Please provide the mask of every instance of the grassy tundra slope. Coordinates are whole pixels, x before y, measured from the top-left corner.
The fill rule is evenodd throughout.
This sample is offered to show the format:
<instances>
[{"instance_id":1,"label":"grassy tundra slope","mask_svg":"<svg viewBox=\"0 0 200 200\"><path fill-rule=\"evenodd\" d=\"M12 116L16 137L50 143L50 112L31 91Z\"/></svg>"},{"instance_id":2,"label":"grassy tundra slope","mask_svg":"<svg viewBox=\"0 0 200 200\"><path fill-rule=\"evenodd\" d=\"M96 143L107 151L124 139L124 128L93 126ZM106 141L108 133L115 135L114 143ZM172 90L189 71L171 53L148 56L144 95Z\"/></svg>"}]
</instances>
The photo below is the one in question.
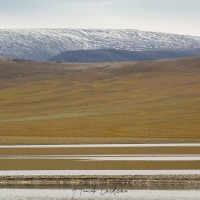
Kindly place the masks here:
<instances>
[{"instance_id":1,"label":"grassy tundra slope","mask_svg":"<svg viewBox=\"0 0 200 200\"><path fill-rule=\"evenodd\" d=\"M15 61L1 58L0 61L0 144L45 144L68 143L126 143L137 142L200 141L200 57L183 59L152 61L133 63L109 63L87 64L39 63L19 60Z\"/></svg>"}]
</instances>

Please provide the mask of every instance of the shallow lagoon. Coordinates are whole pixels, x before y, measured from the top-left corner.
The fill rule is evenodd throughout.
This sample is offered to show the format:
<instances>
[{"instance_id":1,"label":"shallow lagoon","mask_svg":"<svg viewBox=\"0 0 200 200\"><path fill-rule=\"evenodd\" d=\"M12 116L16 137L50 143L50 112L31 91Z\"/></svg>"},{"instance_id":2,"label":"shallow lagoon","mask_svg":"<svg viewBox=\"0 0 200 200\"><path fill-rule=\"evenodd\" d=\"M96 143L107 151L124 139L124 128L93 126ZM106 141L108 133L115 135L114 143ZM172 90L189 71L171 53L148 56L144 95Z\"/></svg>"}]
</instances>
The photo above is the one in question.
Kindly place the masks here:
<instances>
[{"instance_id":1,"label":"shallow lagoon","mask_svg":"<svg viewBox=\"0 0 200 200\"><path fill-rule=\"evenodd\" d=\"M0 153L2 157L1 162L4 166L6 162L16 160L20 167L15 170L16 166L11 169L4 167L0 173L1 176L18 175L86 175L128 175L141 174L145 175L156 174L200 174L199 163L193 163L194 161L199 160L200 150L200 144L140 144L136 145L90 145L86 146L82 145L46 146L0 146ZM151 200L200 200L200 189L198 185L193 186L187 185L170 185L166 186L160 185L149 185L129 187L120 187L115 189L111 188L95 189L92 187L82 187L77 188L61 186L54 187L54 188L35 186L31 187L16 186L7 186L0 188L0 200L68 200L72 199L83 200ZM52 163L58 162L55 156L70 157L74 159L73 156L80 157L80 155L89 162L91 158L91 152L95 155L99 166L100 163L109 157L109 161L113 159L109 156L112 155L114 160L117 161L117 165L125 161L120 158L131 160L129 159L135 160L140 159L145 161L145 169L150 169L146 164L155 161L150 160L149 153L156 160L164 159L165 166L169 158L174 164L178 158L181 160L181 166L183 165L186 159L188 159L188 166L181 170L178 167L174 168L170 165L169 170L155 170L158 163L153 166L151 170L143 170L139 165L135 171L133 167L127 170L124 169L124 162L120 170L112 170L115 165L111 166L111 170L106 169L102 170L98 170L98 167L93 167L93 170L88 170L88 165L86 169L70 170L67 167L63 167L59 170L56 166L52 165ZM28 170L28 168L22 169L20 162L32 162L31 166L36 163L29 158L32 156L39 156L43 157L37 161L40 163L45 161L43 156L47 157L52 156L51 161L52 169L48 171L46 166L38 170ZM65 158L68 167L70 161ZM9 158L9 156L15 156L18 158ZM28 156L28 158L22 157L24 156ZM133 163L135 167L137 163ZM13 165L8 164L9 167Z\"/></svg>"}]
</instances>

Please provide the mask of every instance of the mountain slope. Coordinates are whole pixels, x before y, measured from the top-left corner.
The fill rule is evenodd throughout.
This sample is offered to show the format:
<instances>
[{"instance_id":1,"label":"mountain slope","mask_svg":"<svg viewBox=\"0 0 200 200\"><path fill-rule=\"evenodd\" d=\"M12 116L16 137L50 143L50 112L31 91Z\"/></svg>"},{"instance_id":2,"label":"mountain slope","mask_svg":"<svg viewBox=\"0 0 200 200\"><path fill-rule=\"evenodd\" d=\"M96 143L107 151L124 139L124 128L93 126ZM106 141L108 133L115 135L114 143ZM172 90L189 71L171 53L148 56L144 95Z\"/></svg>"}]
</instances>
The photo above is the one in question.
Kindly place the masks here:
<instances>
[{"instance_id":1,"label":"mountain slope","mask_svg":"<svg viewBox=\"0 0 200 200\"><path fill-rule=\"evenodd\" d=\"M112 62L133 61L139 61L152 60L168 58L174 58L189 57L197 55L200 55L200 49L193 50L187 51L174 51L176 50L170 51L130 51L124 50L104 49L100 49L96 50L87 50L67 51L62 53L50 59L49 61L56 62L67 62L84 63L105 62Z\"/></svg>"},{"instance_id":2,"label":"mountain slope","mask_svg":"<svg viewBox=\"0 0 200 200\"><path fill-rule=\"evenodd\" d=\"M100 30L94 29L90 30L72 29L23 29L19 30L0 30L0 56L8 57L13 58L28 59L38 61L46 61L55 56L65 51L81 50L104 49L116 49L134 51L161 50L184 50L200 48L200 37L186 36L181 35L147 32L135 30Z\"/></svg>"},{"instance_id":3,"label":"mountain slope","mask_svg":"<svg viewBox=\"0 0 200 200\"><path fill-rule=\"evenodd\" d=\"M190 58L141 62L95 63L90 64L64 63L41 63L16 60L0 59L0 144L35 144L98 143L115 143L156 142L160 143L165 142L200 142L200 136L200 57Z\"/></svg>"}]
</instances>

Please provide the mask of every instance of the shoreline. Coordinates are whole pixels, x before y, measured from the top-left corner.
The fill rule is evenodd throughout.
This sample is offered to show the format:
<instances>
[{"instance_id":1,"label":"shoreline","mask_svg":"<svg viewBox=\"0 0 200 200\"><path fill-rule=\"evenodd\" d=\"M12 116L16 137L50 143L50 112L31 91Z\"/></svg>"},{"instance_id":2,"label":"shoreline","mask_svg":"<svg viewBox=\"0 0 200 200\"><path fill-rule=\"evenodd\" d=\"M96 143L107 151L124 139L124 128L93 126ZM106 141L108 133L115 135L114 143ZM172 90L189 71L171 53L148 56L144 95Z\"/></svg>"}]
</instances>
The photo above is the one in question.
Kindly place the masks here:
<instances>
[{"instance_id":1,"label":"shoreline","mask_svg":"<svg viewBox=\"0 0 200 200\"><path fill-rule=\"evenodd\" d=\"M110 176L108 175L100 176L102 175L40 175L36 176L26 175L4 176L0 176L0 186L5 185L3 186L10 185L46 185L100 185L104 184L106 186L118 184L119 185L128 185L147 184L151 185L152 184L164 184L169 185L167 184L186 185L200 185L200 174L190 174L186 175L182 174L176 175L171 174L167 175L163 174L163 175L113 175Z\"/></svg>"}]
</instances>

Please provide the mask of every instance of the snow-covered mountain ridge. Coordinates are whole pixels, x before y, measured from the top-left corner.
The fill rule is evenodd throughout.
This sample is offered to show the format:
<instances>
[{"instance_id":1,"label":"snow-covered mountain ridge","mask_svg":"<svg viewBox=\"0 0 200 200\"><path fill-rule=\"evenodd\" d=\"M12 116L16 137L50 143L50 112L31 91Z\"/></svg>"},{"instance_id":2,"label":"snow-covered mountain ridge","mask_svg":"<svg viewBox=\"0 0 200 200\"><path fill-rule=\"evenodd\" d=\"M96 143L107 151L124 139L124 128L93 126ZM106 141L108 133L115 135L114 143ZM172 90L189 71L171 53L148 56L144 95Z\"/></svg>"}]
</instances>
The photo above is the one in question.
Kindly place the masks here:
<instances>
[{"instance_id":1,"label":"snow-covered mountain ridge","mask_svg":"<svg viewBox=\"0 0 200 200\"><path fill-rule=\"evenodd\" d=\"M65 51L80 50L105 49L116 49L134 51L163 50L186 50L200 48L200 37L179 35L173 34L158 33L154 32L147 32L135 30L117 30L107 29L103 30L99 29L28 29L8 30L0 29L0 56L8 57L13 58L26 59L40 61L46 61L53 57Z\"/></svg>"}]
</instances>

